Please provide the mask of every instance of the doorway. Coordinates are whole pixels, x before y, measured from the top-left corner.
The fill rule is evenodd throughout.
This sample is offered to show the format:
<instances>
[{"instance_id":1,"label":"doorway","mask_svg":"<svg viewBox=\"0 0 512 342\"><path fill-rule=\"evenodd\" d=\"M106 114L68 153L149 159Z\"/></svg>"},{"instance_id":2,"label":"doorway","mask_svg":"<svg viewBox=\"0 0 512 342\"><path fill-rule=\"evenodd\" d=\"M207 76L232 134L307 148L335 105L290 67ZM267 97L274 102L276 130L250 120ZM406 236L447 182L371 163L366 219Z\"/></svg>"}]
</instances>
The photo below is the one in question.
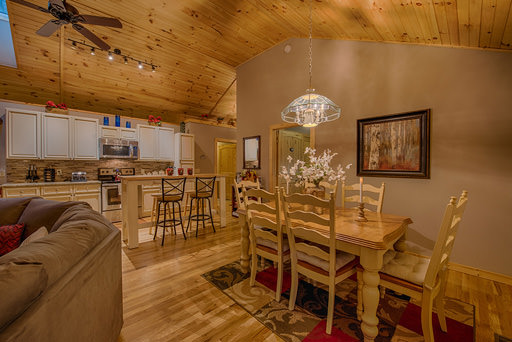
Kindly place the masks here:
<instances>
[{"instance_id":1,"label":"doorway","mask_svg":"<svg viewBox=\"0 0 512 342\"><path fill-rule=\"evenodd\" d=\"M231 189L236 176L236 164L237 154L236 156L237 147L236 140L232 140L219 138L215 138L215 153L214 168L216 173L224 175L226 178L226 198L230 203L232 199L232 193Z\"/></svg>"},{"instance_id":2,"label":"doorway","mask_svg":"<svg viewBox=\"0 0 512 342\"><path fill-rule=\"evenodd\" d=\"M288 169L294 164L297 159L304 160L304 152L307 147L314 147L315 141L315 128L307 128L295 125L289 125L283 124L271 128L271 163L270 163L272 172L271 177L271 187L277 186L286 188L286 182L283 178L279 177L282 167L284 166ZM293 184L289 184L289 192L297 192L297 190ZM292 162L288 161L288 156L292 156Z\"/></svg>"}]
</instances>

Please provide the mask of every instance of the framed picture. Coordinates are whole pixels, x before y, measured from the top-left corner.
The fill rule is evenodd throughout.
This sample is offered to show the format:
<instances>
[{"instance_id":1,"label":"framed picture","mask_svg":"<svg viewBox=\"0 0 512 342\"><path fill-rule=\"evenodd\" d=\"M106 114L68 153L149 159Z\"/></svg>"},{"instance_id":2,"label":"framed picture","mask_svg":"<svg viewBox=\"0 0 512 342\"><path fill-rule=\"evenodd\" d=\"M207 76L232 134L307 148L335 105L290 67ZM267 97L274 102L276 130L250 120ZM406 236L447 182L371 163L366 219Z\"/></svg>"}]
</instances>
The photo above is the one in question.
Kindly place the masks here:
<instances>
[{"instance_id":1,"label":"framed picture","mask_svg":"<svg viewBox=\"0 0 512 342\"><path fill-rule=\"evenodd\" d=\"M244 145L243 156L243 169L260 169L260 148L261 150L260 136L253 136L251 137L244 137L243 140Z\"/></svg>"},{"instance_id":2,"label":"framed picture","mask_svg":"<svg viewBox=\"0 0 512 342\"><path fill-rule=\"evenodd\" d=\"M357 162L357 176L363 176L429 178L430 164L430 138L430 108L418 111L357 120L358 129Z\"/></svg>"}]
</instances>

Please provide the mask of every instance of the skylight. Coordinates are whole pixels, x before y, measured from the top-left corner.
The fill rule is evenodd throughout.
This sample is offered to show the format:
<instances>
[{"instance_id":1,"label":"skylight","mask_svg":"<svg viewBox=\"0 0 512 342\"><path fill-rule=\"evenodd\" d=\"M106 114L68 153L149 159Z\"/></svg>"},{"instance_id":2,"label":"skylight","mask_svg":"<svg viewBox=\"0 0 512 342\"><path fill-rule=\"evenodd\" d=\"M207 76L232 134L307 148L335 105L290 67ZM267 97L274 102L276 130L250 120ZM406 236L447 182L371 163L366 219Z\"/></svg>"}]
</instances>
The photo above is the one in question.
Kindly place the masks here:
<instances>
[{"instance_id":1,"label":"skylight","mask_svg":"<svg viewBox=\"0 0 512 342\"><path fill-rule=\"evenodd\" d=\"M0 50L0 65L17 68L17 67L15 54L13 44L8 14L7 11L6 0L0 0L0 46L3 46Z\"/></svg>"}]
</instances>

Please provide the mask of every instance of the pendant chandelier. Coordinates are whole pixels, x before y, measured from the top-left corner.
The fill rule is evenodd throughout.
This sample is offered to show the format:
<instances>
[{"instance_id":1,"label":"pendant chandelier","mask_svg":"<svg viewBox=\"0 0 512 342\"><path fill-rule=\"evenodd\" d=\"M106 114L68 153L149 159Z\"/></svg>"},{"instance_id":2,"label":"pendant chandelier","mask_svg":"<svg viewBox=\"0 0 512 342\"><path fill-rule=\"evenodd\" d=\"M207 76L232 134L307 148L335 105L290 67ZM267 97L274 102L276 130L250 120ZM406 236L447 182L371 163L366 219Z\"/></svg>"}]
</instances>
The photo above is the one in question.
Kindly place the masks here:
<instances>
[{"instance_id":1,"label":"pendant chandelier","mask_svg":"<svg viewBox=\"0 0 512 342\"><path fill-rule=\"evenodd\" d=\"M310 0L309 17L309 89L307 89L306 94L299 97L294 100L286 107L282 110L281 115L283 121L298 124L304 127L314 127L321 123L335 120L340 117L341 110L339 106L338 106L326 97L315 93L315 89L312 88L312 0Z\"/></svg>"}]
</instances>

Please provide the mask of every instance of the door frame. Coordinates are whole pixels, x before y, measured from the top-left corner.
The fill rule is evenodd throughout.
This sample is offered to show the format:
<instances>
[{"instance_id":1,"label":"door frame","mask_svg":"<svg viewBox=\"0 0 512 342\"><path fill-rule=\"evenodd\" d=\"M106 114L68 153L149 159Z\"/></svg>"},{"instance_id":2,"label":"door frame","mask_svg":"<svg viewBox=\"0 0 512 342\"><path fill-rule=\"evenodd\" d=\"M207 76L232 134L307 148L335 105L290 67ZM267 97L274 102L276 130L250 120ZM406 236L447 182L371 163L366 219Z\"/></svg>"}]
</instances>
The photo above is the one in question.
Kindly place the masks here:
<instances>
[{"instance_id":1,"label":"door frame","mask_svg":"<svg viewBox=\"0 0 512 342\"><path fill-rule=\"evenodd\" d=\"M277 178L279 173L277 162L277 144L276 135L277 131L288 128L296 127L301 125L293 123L281 123L279 124L271 125L269 129L270 142L269 145L269 189L273 189L275 185L273 184L277 184ZM316 141L316 127L312 127L310 130L310 146L315 149Z\"/></svg>"}]
</instances>

